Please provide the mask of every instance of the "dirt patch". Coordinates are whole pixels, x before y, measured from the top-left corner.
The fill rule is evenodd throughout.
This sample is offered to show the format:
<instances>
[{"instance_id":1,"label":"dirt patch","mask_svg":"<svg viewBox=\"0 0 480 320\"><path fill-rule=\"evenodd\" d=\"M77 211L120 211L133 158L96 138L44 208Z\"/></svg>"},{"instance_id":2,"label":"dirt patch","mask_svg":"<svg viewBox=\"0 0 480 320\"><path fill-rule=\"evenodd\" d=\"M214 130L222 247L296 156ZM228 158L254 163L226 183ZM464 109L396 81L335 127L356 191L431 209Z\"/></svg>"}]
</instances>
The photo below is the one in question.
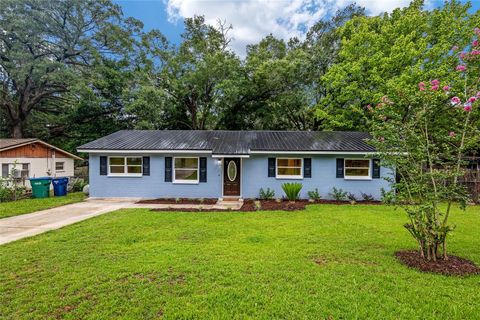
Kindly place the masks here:
<instances>
[{"instance_id":1,"label":"dirt patch","mask_svg":"<svg viewBox=\"0 0 480 320\"><path fill-rule=\"evenodd\" d=\"M216 204L218 200L219 199L209 198L202 199L180 198L177 199L173 198L160 198L158 199L154 199L142 200L135 203L140 204L188 204L209 205Z\"/></svg>"},{"instance_id":2,"label":"dirt patch","mask_svg":"<svg viewBox=\"0 0 480 320\"><path fill-rule=\"evenodd\" d=\"M441 259L436 261L428 261L422 258L417 250L405 250L396 252L395 255L400 262L412 268L425 272L436 273L453 276L465 276L469 275L480 274L480 269L473 262L466 259L451 255L448 255L448 260Z\"/></svg>"}]
</instances>

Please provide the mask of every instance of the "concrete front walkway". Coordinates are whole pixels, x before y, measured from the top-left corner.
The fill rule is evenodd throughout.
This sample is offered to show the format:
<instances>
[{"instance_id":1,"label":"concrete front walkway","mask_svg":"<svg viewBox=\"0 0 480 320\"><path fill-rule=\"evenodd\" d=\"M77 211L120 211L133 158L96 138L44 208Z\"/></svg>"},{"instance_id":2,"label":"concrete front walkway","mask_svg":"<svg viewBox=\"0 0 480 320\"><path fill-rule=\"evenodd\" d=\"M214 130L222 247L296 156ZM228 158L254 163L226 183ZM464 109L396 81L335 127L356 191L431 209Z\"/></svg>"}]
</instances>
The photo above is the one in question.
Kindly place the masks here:
<instances>
[{"instance_id":1,"label":"concrete front walkway","mask_svg":"<svg viewBox=\"0 0 480 320\"><path fill-rule=\"evenodd\" d=\"M116 201L87 201L63 206L59 207L21 215L0 219L0 245L20 239L32 236L52 230L56 229L96 216L130 206L135 202L127 200L118 200Z\"/></svg>"},{"instance_id":2,"label":"concrete front walkway","mask_svg":"<svg viewBox=\"0 0 480 320\"><path fill-rule=\"evenodd\" d=\"M244 201L220 201L216 204L212 205L182 204L141 204L135 203L141 199L127 198L92 198L82 202L63 206L31 213L0 219L0 245L24 238L32 236L56 229L109 212L124 208L150 208L165 209L174 208L178 209L195 208L201 208L205 210L211 209L230 210L239 210Z\"/></svg>"}]
</instances>

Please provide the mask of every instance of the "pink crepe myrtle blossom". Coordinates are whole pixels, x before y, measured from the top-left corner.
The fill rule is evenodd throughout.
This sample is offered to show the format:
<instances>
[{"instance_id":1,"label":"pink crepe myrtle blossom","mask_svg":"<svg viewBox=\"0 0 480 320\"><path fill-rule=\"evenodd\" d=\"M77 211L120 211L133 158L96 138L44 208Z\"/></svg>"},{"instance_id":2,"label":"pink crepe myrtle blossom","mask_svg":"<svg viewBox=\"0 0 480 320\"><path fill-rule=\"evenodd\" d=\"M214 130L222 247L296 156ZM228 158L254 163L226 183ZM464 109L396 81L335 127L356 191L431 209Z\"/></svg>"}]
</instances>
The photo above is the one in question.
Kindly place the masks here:
<instances>
[{"instance_id":1,"label":"pink crepe myrtle blossom","mask_svg":"<svg viewBox=\"0 0 480 320\"><path fill-rule=\"evenodd\" d=\"M421 91L425 91L425 87L419 87L420 92Z\"/></svg>"},{"instance_id":2,"label":"pink crepe myrtle blossom","mask_svg":"<svg viewBox=\"0 0 480 320\"><path fill-rule=\"evenodd\" d=\"M431 91L436 91L440 88L439 87L438 85L434 85L432 86L431 87Z\"/></svg>"},{"instance_id":3,"label":"pink crepe myrtle blossom","mask_svg":"<svg viewBox=\"0 0 480 320\"><path fill-rule=\"evenodd\" d=\"M459 58L462 59L464 59L466 57L467 53L466 52L462 52L459 54Z\"/></svg>"},{"instance_id":4,"label":"pink crepe myrtle blossom","mask_svg":"<svg viewBox=\"0 0 480 320\"><path fill-rule=\"evenodd\" d=\"M450 88L448 85L445 85L445 87L444 85L442 89L447 92L451 89Z\"/></svg>"},{"instance_id":5,"label":"pink crepe myrtle blossom","mask_svg":"<svg viewBox=\"0 0 480 320\"><path fill-rule=\"evenodd\" d=\"M478 99L479 97L480 99L480 91L479 92L478 91L476 95Z\"/></svg>"},{"instance_id":6,"label":"pink crepe myrtle blossom","mask_svg":"<svg viewBox=\"0 0 480 320\"><path fill-rule=\"evenodd\" d=\"M460 48L459 47L455 45L451 48L452 51L456 51Z\"/></svg>"},{"instance_id":7,"label":"pink crepe myrtle blossom","mask_svg":"<svg viewBox=\"0 0 480 320\"><path fill-rule=\"evenodd\" d=\"M474 50L472 50L470 54L470 55L475 56L476 55L480 55L480 50L476 49Z\"/></svg>"},{"instance_id":8,"label":"pink crepe myrtle blossom","mask_svg":"<svg viewBox=\"0 0 480 320\"><path fill-rule=\"evenodd\" d=\"M420 82L418 85L420 91L424 91L425 89L425 83L424 82Z\"/></svg>"},{"instance_id":9,"label":"pink crepe myrtle blossom","mask_svg":"<svg viewBox=\"0 0 480 320\"><path fill-rule=\"evenodd\" d=\"M472 43L473 48L474 47L477 47L479 45L479 41L478 40L474 40Z\"/></svg>"},{"instance_id":10,"label":"pink crepe myrtle blossom","mask_svg":"<svg viewBox=\"0 0 480 320\"><path fill-rule=\"evenodd\" d=\"M463 72L467 70L465 69L467 69L465 65L459 65L456 67L456 71Z\"/></svg>"},{"instance_id":11,"label":"pink crepe myrtle blossom","mask_svg":"<svg viewBox=\"0 0 480 320\"><path fill-rule=\"evenodd\" d=\"M467 103L468 104L465 104L463 109L465 110L463 111L470 112L472 111L472 107L471 104Z\"/></svg>"},{"instance_id":12,"label":"pink crepe myrtle blossom","mask_svg":"<svg viewBox=\"0 0 480 320\"><path fill-rule=\"evenodd\" d=\"M449 136L453 138L454 137L456 136L455 132L451 131L449 132Z\"/></svg>"},{"instance_id":13,"label":"pink crepe myrtle blossom","mask_svg":"<svg viewBox=\"0 0 480 320\"><path fill-rule=\"evenodd\" d=\"M468 99L468 103L472 103L476 101L477 99L477 98L473 96Z\"/></svg>"},{"instance_id":14,"label":"pink crepe myrtle blossom","mask_svg":"<svg viewBox=\"0 0 480 320\"><path fill-rule=\"evenodd\" d=\"M474 30L475 33L480 36L480 28L476 27Z\"/></svg>"},{"instance_id":15,"label":"pink crepe myrtle blossom","mask_svg":"<svg viewBox=\"0 0 480 320\"><path fill-rule=\"evenodd\" d=\"M373 108L370 104L366 106L366 109L371 112L373 112Z\"/></svg>"},{"instance_id":16,"label":"pink crepe myrtle blossom","mask_svg":"<svg viewBox=\"0 0 480 320\"><path fill-rule=\"evenodd\" d=\"M451 98L451 102L453 105L457 105L461 103L460 97L459 99L456 95L455 97L453 97Z\"/></svg>"},{"instance_id":17,"label":"pink crepe myrtle blossom","mask_svg":"<svg viewBox=\"0 0 480 320\"><path fill-rule=\"evenodd\" d=\"M438 86L440 83L441 82L437 79L433 79L435 80L431 80L430 83L432 86Z\"/></svg>"}]
</instances>

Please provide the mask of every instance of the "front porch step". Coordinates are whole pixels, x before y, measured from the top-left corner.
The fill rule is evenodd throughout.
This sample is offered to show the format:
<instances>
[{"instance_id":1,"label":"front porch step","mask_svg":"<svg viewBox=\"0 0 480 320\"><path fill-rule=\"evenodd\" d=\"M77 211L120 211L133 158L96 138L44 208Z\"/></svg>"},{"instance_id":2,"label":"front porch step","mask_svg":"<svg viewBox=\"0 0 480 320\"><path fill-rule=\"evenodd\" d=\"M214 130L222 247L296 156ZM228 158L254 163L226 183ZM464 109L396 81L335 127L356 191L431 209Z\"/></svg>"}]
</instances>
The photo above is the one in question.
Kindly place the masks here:
<instances>
[{"instance_id":1,"label":"front porch step","mask_svg":"<svg viewBox=\"0 0 480 320\"><path fill-rule=\"evenodd\" d=\"M219 199L215 205L213 207L214 209L227 210L238 210L242 207L243 203L243 199L235 198L222 198L224 199Z\"/></svg>"}]
</instances>

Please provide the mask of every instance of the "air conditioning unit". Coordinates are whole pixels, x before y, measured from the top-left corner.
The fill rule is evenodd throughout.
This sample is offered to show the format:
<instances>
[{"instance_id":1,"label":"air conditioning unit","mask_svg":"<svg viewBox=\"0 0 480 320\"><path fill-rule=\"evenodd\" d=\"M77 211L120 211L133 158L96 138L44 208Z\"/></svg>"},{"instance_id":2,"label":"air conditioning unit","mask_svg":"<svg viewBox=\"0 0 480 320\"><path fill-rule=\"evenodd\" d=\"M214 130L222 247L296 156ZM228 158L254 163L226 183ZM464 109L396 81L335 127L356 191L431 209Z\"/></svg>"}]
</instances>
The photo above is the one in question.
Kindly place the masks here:
<instances>
[{"instance_id":1,"label":"air conditioning unit","mask_svg":"<svg viewBox=\"0 0 480 320\"><path fill-rule=\"evenodd\" d=\"M14 178L18 179L22 178L22 170L20 170L14 169L12 173Z\"/></svg>"}]
</instances>

